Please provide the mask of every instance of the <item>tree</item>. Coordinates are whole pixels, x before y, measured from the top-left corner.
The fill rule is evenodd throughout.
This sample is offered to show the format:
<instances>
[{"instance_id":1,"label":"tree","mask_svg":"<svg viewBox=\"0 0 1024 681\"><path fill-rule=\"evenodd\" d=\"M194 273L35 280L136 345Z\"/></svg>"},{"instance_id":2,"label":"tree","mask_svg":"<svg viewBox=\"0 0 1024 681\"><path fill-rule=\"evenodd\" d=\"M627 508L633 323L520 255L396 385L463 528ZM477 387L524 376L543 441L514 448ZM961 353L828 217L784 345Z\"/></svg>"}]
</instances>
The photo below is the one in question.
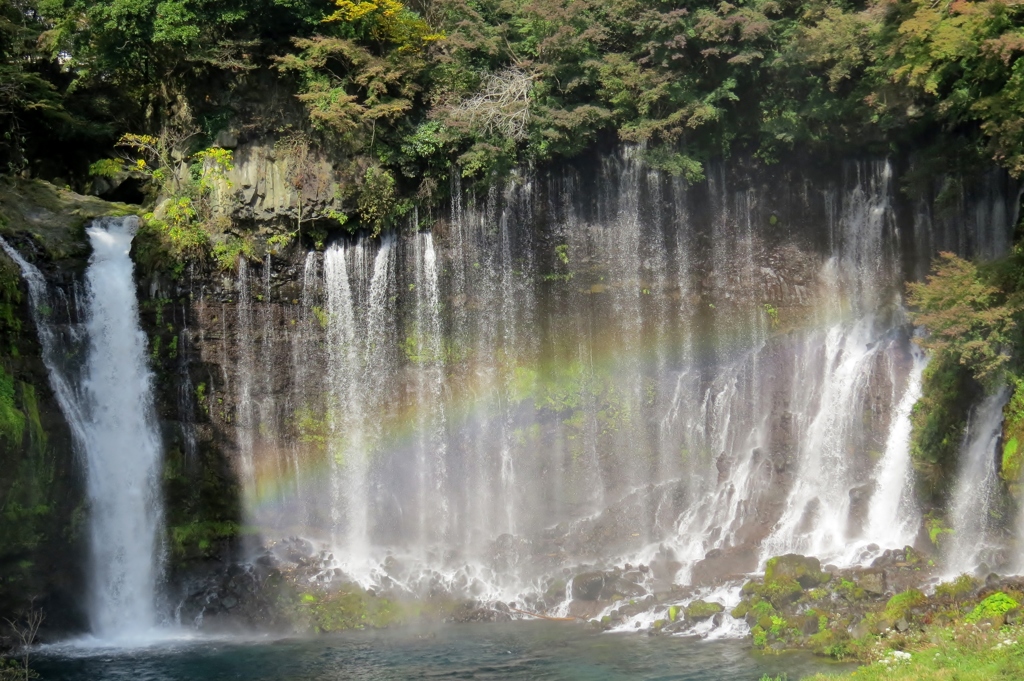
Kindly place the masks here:
<instances>
[{"instance_id":1,"label":"tree","mask_svg":"<svg viewBox=\"0 0 1024 681\"><path fill-rule=\"evenodd\" d=\"M39 630L45 618L45 613L40 609L36 607L33 601L20 618L12 619L6 618L9 628L20 645L19 652L21 659L21 668L19 677L27 681L38 676L30 667L31 646L36 642Z\"/></svg>"},{"instance_id":2,"label":"tree","mask_svg":"<svg viewBox=\"0 0 1024 681\"><path fill-rule=\"evenodd\" d=\"M302 226L307 201L316 216L315 207L319 203L329 201L332 184L332 178L329 167L326 167L309 136L304 133L298 132L285 137L278 142L277 147L282 151L287 163L286 179L296 192L297 198L297 224L296 235L301 242Z\"/></svg>"},{"instance_id":3,"label":"tree","mask_svg":"<svg viewBox=\"0 0 1024 681\"><path fill-rule=\"evenodd\" d=\"M34 142L30 137L45 127L41 122L52 125L69 118L56 87L47 78L50 64L37 53L36 45L44 26L32 0L0 0L0 165L7 172L15 172L22 169L28 164L27 147Z\"/></svg>"},{"instance_id":4,"label":"tree","mask_svg":"<svg viewBox=\"0 0 1024 681\"><path fill-rule=\"evenodd\" d=\"M969 369L979 382L991 386L999 382L1011 357L1010 350L1013 346L1012 332L1016 327L1015 315L1022 309L1020 303L1008 302L1006 296L1000 289L985 282L975 264L944 251L934 262L932 272L924 282L908 283L908 302L918 309L910 314L913 321L927 329L929 335L919 342L934 353L947 354Z\"/></svg>"}]
</instances>

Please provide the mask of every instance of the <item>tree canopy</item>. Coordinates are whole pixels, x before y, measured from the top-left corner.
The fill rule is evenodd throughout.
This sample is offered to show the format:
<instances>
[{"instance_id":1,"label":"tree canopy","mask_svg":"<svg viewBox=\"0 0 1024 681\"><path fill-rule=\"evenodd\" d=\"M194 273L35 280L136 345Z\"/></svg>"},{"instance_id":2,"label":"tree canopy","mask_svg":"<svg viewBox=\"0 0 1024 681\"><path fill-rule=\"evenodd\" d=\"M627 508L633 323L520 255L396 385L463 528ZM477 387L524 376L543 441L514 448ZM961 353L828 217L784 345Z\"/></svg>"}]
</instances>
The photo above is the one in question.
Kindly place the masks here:
<instances>
[{"instance_id":1,"label":"tree canopy","mask_svg":"<svg viewBox=\"0 0 1024 681\"><path fill-rule=\"evenodd\" d=\"M707 160L738 152L755 154L767 163L795 148L891 150L903 146L996 160L1016 176L1024 174L1024 5L1014 0L871 0L866 3L819 0L414 0L0 0L0 158L7 169L77 178L126 133L155 135L187 118L202 133L193 142L207 144L230 119L255 132L276 134L299 127L349 164L352 183L383 182L398 195L436 200L454 172L468 178L488 178L515 165L571 156L608 138L639 143L653 165L697 181ZM287 93L293 105L262 111L255 100L270 87Z\"/></svg>"}]
</instances>

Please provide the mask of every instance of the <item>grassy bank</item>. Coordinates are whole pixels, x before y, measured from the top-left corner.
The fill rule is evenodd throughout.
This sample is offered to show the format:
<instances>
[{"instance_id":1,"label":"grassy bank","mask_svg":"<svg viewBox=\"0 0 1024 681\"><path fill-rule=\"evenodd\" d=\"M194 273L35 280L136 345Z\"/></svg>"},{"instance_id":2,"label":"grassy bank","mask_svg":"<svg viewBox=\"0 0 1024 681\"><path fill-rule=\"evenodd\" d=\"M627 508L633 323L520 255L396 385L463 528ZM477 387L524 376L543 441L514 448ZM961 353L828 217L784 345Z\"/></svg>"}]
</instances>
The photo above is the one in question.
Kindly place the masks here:
<instances>
[{"instance_id":1,"label":"grassy bank","mask_svg":"<svg viewBox=\"0 0 1024 681\"><path fill-rule=\"evenodd\" d=\"M860 681L991 681L999 679L1024 679L1024 625L1015 625L998 628L982 624L963 623L948 627L930 626L912 635L888 639L880 638L870 654L873 660L847 675L817 674L809 681L826 681L844 679Z\"/></svg>"}]
</instances>

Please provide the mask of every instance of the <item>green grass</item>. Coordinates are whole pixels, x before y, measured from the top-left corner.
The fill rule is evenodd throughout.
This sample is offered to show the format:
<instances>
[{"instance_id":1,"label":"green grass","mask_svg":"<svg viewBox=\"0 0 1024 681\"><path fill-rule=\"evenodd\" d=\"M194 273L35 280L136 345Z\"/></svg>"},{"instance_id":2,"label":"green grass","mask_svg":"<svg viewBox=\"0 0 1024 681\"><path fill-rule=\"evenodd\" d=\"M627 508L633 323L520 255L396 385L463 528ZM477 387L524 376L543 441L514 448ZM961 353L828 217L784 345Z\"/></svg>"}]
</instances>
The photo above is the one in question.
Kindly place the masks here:
<instances>
[{"instance_id":1,"label":"green grass","mask_svg":"<svg viewBox=\"0 0 1024 681\"><path fill-rule=\"evenodd\" d=\"M820 674L812 677L807 681L824 681L841 679L851 681L984 681L1024 679L1024 626L1008 626L996 631L967 623L950 628L932 627L911 636L880 639L872 653L873 662L862 666L850 674L840 675Z\"/></svg>"}]
</instances>

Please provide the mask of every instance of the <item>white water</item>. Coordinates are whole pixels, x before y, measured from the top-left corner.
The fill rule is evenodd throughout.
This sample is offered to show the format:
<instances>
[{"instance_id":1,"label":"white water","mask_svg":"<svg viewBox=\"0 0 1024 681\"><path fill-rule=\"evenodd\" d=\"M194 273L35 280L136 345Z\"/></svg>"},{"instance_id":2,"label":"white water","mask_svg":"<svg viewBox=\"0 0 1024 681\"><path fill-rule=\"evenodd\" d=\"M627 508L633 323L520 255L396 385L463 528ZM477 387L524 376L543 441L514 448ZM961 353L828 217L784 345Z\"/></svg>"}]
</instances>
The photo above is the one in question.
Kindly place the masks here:
<instances>
[{"instance_id":1,"label":"white water","mask_svg":"<svg viewBox=\"0 0 1024 681\"><path fill-rule=\"evenodd\" d=\"M922 378L928 359L923 351L916 345L911 345L913 363L902 397L893 400L894 410L885 450L872 476L877 484L870 503L865 539L882 547L898 547L912 544L917 534L921 518L914 496L910 450L911 430L911 413L922 392Z\"/></svg>"},{"instance_id":2,"label":"white water","mask_svg":"<svg viewBox=\"0 0 1024 681\"><path fill-rule=\"evenodd\" d=\"M714 168L705 187L689 187L646 167L630 150L603 160L593 176L520 177L479 197L463 193L454 175L452 213L431 235L414 228L384 240L350 239L327 248L320 279L317 253L308 257L300 309L289 330L293 412L276 415L256 410L257 460L275 451L296 411L304 407L327 424L323 431L283 451L289 461L258 461L258 470L296 470L295 498L275 506L284 525L325 543L346 575L370 583L382 574L398 585L445 584L460 592L518 600L547 590L550 576L582 564L650 564L660 556L683 565L671 578L685 584L709 551L748 552L731 570L753 570L770 555L797 550L841 565L871 560L865 547L898 548L914 541L921 519L910 491L909 416L920 391L924 357L913 349L900 295L905 273L930 256L901 241L892 168L886 162L849 164L842 177L816 185L810 179L785 198ZM948 243L923 222L914 225L936 249ZM253 319L267 318L259 302L250 302ZM242 344L233 366L248 367ZM276 352L264 339L260 354Z\"/></svg>"},{"instance_id":3,"label":"white water","mask_svg":"<svg viewBox=\"0 0 1024 681\"><path fill-rule=\"evenodd\" d=\"M998 548L993 542L991 514L999 483L996 463L997 449L1002 431L1003 409L1010 395L1009 389L1003 386L995 393L986 397L971 413L960 453L960 463L948 515L953 534L946 551L945 567L948 575L953 576L963 573L972 573L989 560L989 552Z\"/></svg>"},{"instance_id":4,"label":"white water","mask_svg":"<svg viewBox=\"0 0 1024 681\"><path fill-rule=\"evenodd\" d=\"M88 307L86 326L89 337L89 351L84 376L86 477L89 496L92 558L91 620L93 633L102 638L132 638L156 625L155 594L159 572L158 555L162 516L159 480L162 449L153 418L152 375L146 362L146 337L140 328L130 249L137 223L135 218L109 219L87 230L94 250L86 276Z\"/></svg>"},{"instance_id":5,"label":"white water","mask_svg":"<svg viewBox=\"0 0 1024 681\"><path fill-rule=\"evenodd\" d=\"M84 461L89 505L90 563L89 616L93 636L101 642L127 642L148 637L157 623L155 588L160 575L162 504L158 487L162 450L153 420L152 375L147 364L145 334L140 330L132 262L128 254L138 221L133 217L99 220L86 231L94 250L86 273L85 330L88 341L86 359L77 382L76 372L62 363L62 342L52 325L49 293L42 275L4 241L1 246L18 263L29 286L32 308L51 382Z\"/></svg>"}]
</instances>

